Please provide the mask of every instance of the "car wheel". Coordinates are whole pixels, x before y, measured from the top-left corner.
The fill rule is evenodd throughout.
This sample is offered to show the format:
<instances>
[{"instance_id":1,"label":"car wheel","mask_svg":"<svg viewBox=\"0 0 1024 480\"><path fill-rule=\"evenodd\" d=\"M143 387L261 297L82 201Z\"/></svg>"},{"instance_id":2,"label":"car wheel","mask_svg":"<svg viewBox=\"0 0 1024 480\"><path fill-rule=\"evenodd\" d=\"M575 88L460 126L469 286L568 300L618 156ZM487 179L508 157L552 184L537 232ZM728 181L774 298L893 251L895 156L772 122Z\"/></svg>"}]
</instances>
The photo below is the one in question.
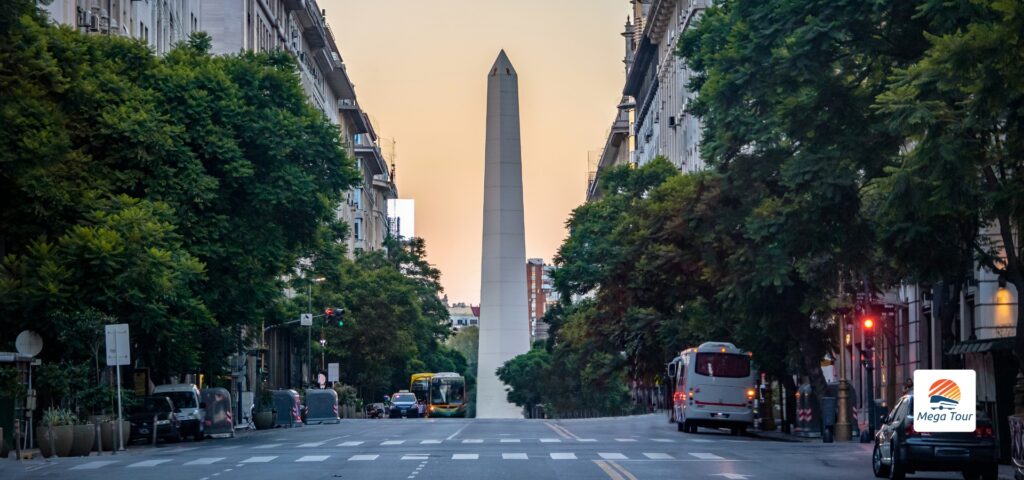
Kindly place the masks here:
<instances>
[{"instance_id":1,"label":"car wheel","mask_svg":"<svg viewBox=\"0 0 1024 480\"><path fill-rule=\"evenodd\" d=\"M203 440L205 436L204 432L202 430L198 430L194 433L193 438L193 442L198 442Z\"/></svg>"},{"instance_id":2,"label":"car wheel","mask_svg":"<svg viewBox=\"0 0 1024 480\"><path fill-rule=\"evenodd\" d=\"M899 447L895 444L891 444L892 456L890 465L889 476L890 480L904 480L906 475L906 469L899 457Z\"/></svg>"},{"instance_id":3,"label":"car wheel","mask_svg":"<svg viewBox=\"0 0 1024 480\"><path fill-rule=\"evenodd\" d=\"M888 465L884 465L882 462L880 447L876 442L873 450L872 459L872 467L875 477L882 478L887 478L890 469Z\"/></svg>"},{"instance_id":4,"label":"car wheel","mask_svg":"<svg viewBox=\"0 0 1024 480\"><path fill-rule=\"evenodd\" d=\"M733 436L737 436L740 434L740 430L739 427L734 427L730 428L730 434Z\"/></svg>"},{"instance_id":5,"label":"car wheel","mask_svg":"<svg viewBox=\"0 0 1024 480\"><path fill-rule=\"evenodd\" d=\"M687 427L681 422L676 422L678 432L685 432L687 431Z\"/></svg>"}]
</instances>

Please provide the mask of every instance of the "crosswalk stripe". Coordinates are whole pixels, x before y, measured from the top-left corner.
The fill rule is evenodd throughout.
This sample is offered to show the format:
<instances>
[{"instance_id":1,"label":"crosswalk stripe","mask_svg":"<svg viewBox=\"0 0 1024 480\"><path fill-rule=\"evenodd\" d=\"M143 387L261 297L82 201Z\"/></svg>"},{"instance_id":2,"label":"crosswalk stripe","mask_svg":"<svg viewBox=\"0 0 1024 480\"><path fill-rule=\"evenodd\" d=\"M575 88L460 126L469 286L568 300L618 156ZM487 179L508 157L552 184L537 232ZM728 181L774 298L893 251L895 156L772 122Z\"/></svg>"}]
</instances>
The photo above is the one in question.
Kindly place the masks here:
<instances>
[{"instance_id":1,"label":"crosswalk stripe","mask_svg":"<svg viewBox=\"0 0 1024 480\"><path fill-rule=\"evenodd\" d=\"M591 438L577 438L577 441L582 442L595 442L598 440Z\"/></svg>"},{"instance_id":2,"label":"crosswalk stripe","mask_svg":"<svg viewBox=\"0 0 1024 480\"><path fill-rule=\"evenodd\" d=\"M607 460L627 460L628 458L624 455L620 453L597 453L601 458Z\"/></svg>"},{"instance_id":3,"label":"crosswalk stripe","mask_svg":"<svg viewBox=\"0 0 1024 480\"><path fill-rule=\"evenodd\" d=\"M693 456L702 460L723 460L724 458L720 456L710 453L701 453L689 453L689 455Z\"/></svg>"},{"instance_id":4,"label":"crosswalk stripe","mask_svg":"<svg viewBox=\"0 0 1024 480\"><path fill-rule=\"evenodd\" d=\"M466 439L462 441L462 443L467 444L476 444L483 443L483 439Z\"/></svg>"},{"instance_id":5,"label":"crosswalk stripe","mask_svg":"<svg viewBox=\"0 0 1024 480\"><path fill-rule=\"evenodd\" d=\"M329 458L329 455L314 455L312 456L304 456L296 460L296 462L321 462Z\"/></svg>"},{"instance_id":6,"label":"crosswalk stripe","mask_svg":"<svg viewBox=\"0 0 1024 480\"><path fill-rule=\"evenodd\" d=\"M550 458L554 460L573 460L578 459L574 453L550 453Z\"/></svg>"},{"instance_id":7,"label":"crosswalk stripe","mask_svg":"<svg viewBox=\"0 0 1024 480\"><path fill-rule=\"evenodd\" d=\"M620 442L634 442L638 441L636 439L628 438L616 438L615 441Z\"/></svg>"},{"instance_id":8,"label":"crosswalk stripe","mask_svg":"<svg viewBox=\"0 0 1024 480\"><path fill-rule=\"evenodd\" d=\"M296 448L302 448L319 447L325 444L327 442L325 441L320 441L322 442L307 443L301 444Z\"/></svg>"},{"instance_id":9,"label":"crosswalk stripe","mask_svg":"<svg viewBox=\"0 0 1024 480\"><path fill-rule=\"evenodd\" d=\"M239 462L242 463L267 463L279 457L276 456L254 456Z\"/></svg>"},{"instance_id":10,"label":"crosswalk stripe","mask_svg":"<svg viewBox=\"0 0 1024 480\"><path fill-rule=\"evenodd\" d=\"M502 453L502 458L506 460L527 460L528 458L527 453Z\"/></svg>"},{"instance_id":11,"label":"crosswalk stripe","mask_svg":"<svg viewBox=\"0 0 1024 480\"><path fill-rule=\"evenodd\" d=\"M170 462L170 459L162 459L158 460L147 460L128 465L127 468L131 468L152 467L163 463Z\"/></svg>"},{"instance_id":12,"label":"crosswalk stripe","mask_svg":"<svg viewBox=\"0 0 1024 480\"><path fill-rule=\"evenodd\" d=\"M340 447L357 446L361 445L365 442L361 441L347 441L343 443L336 445Z\"/></svg>"},{"instance_id":13,"label":"crosswalk stripe","mask_svg":"<svg viewBox=\"0 0 1024 480\"><path fill-rule=\"evenodd\" d=\"M665 453L643 453L643 455L650 459L655 460L671 460L675 458L670 455Z\"/></svg>"},{"instance_id":14,"label":"crosswalk stripe","mask_svg":"<svg viewBox=\"0 0 1024 480\"><path fill-rule=\"evenodd\" d=\"M377 459L380 455L354 455L347 460L350 461L372 461Z\"/></svg>"},{"instance_id":15,"label":"crosswalk stripe","mask_svg":"<svg viewBox=\"0 0 1024 480\"><path fill-rule=\"evenodd\" d=\"M442 440L438 440L428 439L429 440L424 440L419 443L421 444L441 444L442 442Z\"/></svg>"},{"instance_id":16,"label":"crosswalk stripe","mask_svg":"<svg viewBox=\"0 0 1024 480\"><path fill-rule=\"evenodd\" d=\"M715 442L713 440L701 439L690 439L690 441L701 443L711 443Z\"/></svg>"},{"instance_id":17,"label":"crosswalk stripe","mask_svg":"<svg viewBox=\"0 0 1024 480\"><path fill-rule=\"evenodd\" d=\"M561 439L555 438L542 438L540 439L541 443L561 443Z\"/></svg>"},{"instance_id":18,"label":"crosswalk stripe","mask_svg":"<svg viewBox=\"0 0 1024 480\"><path fill-rule=\"evenodd\" d=\"M479 454L453 454L452 459L453 460L475 460L479 459Z\"/></svg>"},{"instance_id":19,"label":"crosswalk stripe","mask_svg":"<svg viewBox=\"0 0 1024 480\"><path fill-rule=\"evenodd\" d=\"M114 464L119 462L115 461L92 461L70 468L70 470L88 470L97 469L105 466Z\"/></svg>"},{"instance_id":20,"label":"crosswalk stripe","mask_svg":"<svg viewBox=\"0 0 1024 480\"><path fill-rule=\"evenodd\" d=\"M410 455L405 455L401 457L401 460L428 460L428 455L424 454L408 454Z\"/></svg>"},{"instance_id":21,"label":"crosswalk stripe","mask_svg":"<svg viewBox=\"0 0 1024 480\"><path fill-rule=\"evenodd\" d=\"M655 439L650 439L655 442L668 443L674 443L674 440L669 439L653 438Z\"/></svg>"},{"instance_id":22,"label":"crosswalk stripe","mask_svg":"<svg viewBox=\"0 0 1024 480\"><path fill-rule=\"evenodd\" d=\"M267 449L279 447L283 444L277 443L275 444L266 444L253 447L255 449Z\"/></svg>"},{"instance_id":23,"label":"crosswalk stripe","mask_svg":"<svg viewBox=\"0 0 1024 480\"><path fill-rule=\"evenodd\" d=\"M185 463L186 466L193 465L207 465L212 464L225 459L225 457L208 457L206 458L201 458Z\"/></svg>"},{"instance_id":24,"label":"crosswalk stripe","mask_svg":"<svg viewBox=\"0 0 1024 480\"><path fill-rule=\"evenodd\" d=\"M519 443L522 441L519 439L502 439L501 438L500 443Z\"/></svg>"},{"instance_id":25,"label":"crosswalk stripe","mask_svg":"<svg viewBox=\"0 0 1024 480\"><path fill-rule=\"evenodd\" d=\"M381 443L382 446L395 445L399 445L403 444L406 440L388 440L390 441L385 441Z\"/></svg>"}]
</instances>

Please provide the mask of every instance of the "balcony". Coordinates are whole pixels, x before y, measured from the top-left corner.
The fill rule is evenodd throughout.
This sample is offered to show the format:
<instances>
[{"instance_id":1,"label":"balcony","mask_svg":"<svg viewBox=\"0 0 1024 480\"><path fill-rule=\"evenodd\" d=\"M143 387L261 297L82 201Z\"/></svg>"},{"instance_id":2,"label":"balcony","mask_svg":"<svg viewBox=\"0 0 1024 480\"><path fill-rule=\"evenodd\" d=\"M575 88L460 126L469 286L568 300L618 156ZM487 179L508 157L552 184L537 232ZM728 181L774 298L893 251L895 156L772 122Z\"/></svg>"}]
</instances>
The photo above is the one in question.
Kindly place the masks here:
<instances>
[{"instance_id":1,"label":"balcony","mask_svg":"<svg viewBox=\"0 0 1024 480\"><path fill-rule=\"evenodd\" d=\"M363 159L365 165L369 168L371 175L386 175L388 172L386 164L378 145L371 135L367 134L358 134L353 136L353 148L356 155Z\"/></svg>"}]
</instances>

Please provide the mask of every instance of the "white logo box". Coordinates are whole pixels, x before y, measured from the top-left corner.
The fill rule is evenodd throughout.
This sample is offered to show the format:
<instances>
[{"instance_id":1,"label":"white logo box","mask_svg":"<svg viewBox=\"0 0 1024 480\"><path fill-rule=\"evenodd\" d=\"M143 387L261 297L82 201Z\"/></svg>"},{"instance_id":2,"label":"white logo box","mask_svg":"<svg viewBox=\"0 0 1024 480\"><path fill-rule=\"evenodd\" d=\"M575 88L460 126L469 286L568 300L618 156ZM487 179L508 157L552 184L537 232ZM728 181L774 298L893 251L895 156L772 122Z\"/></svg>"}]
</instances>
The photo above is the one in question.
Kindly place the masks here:
<instances>
[{"instance_id":1,"label":"white logo box","mask_svg":"<svg viewBox=\"0 0 1024 480\"><path fill-rule=\"evenodd\" d=\"M976 372L972 370L915 370L913 376L914 388L913 429L922 432L975 432L977 419L976 408Z\"/></svg>"}]
</instances>

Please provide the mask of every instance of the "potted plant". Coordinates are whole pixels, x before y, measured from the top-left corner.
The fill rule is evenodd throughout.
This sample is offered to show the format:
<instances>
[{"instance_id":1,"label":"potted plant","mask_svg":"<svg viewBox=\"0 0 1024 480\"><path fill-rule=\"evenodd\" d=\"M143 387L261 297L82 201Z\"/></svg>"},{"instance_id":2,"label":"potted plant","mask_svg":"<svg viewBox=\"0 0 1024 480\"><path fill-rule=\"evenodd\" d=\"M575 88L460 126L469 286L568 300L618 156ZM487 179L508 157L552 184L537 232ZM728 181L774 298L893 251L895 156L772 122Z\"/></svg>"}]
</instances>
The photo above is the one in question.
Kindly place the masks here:
<instances>
[{"instance_id":1,"label":"potted plant","mask_svg":"<svg viewBox=\"0 0 1024 480\"><path fill-rule=\"evenodd\" d=\"M73 427L73 442L71 456L89 456L95 445L95 429L94 425L78 421Z\"/></svg>"},{"instance_id":2,"label":"potted plant","mask_svg":"<svg viewBox=\"0 0 1024 480\"><path fill-rule=\"evenodd\" d=\"M271 390L264 388L261 391L257 408L253 417L253 421L257 429L261 430L273 428L274 420L275 411L273 408L272 395Z\"/></svg>"},{"instance_id":3,"label":"potted plant","mask_svg":"<svg viewBox=\"0 0 1024 480\"><path fill-rule=\"evenodd\" d=\"M70 456L74 439L74 426L77 422L77 418L70 410L63 408L49 408L44 413L38 431L37 442L43 456L48 458L52 456L65 457Z\"/></svg>"}]
</instances>

